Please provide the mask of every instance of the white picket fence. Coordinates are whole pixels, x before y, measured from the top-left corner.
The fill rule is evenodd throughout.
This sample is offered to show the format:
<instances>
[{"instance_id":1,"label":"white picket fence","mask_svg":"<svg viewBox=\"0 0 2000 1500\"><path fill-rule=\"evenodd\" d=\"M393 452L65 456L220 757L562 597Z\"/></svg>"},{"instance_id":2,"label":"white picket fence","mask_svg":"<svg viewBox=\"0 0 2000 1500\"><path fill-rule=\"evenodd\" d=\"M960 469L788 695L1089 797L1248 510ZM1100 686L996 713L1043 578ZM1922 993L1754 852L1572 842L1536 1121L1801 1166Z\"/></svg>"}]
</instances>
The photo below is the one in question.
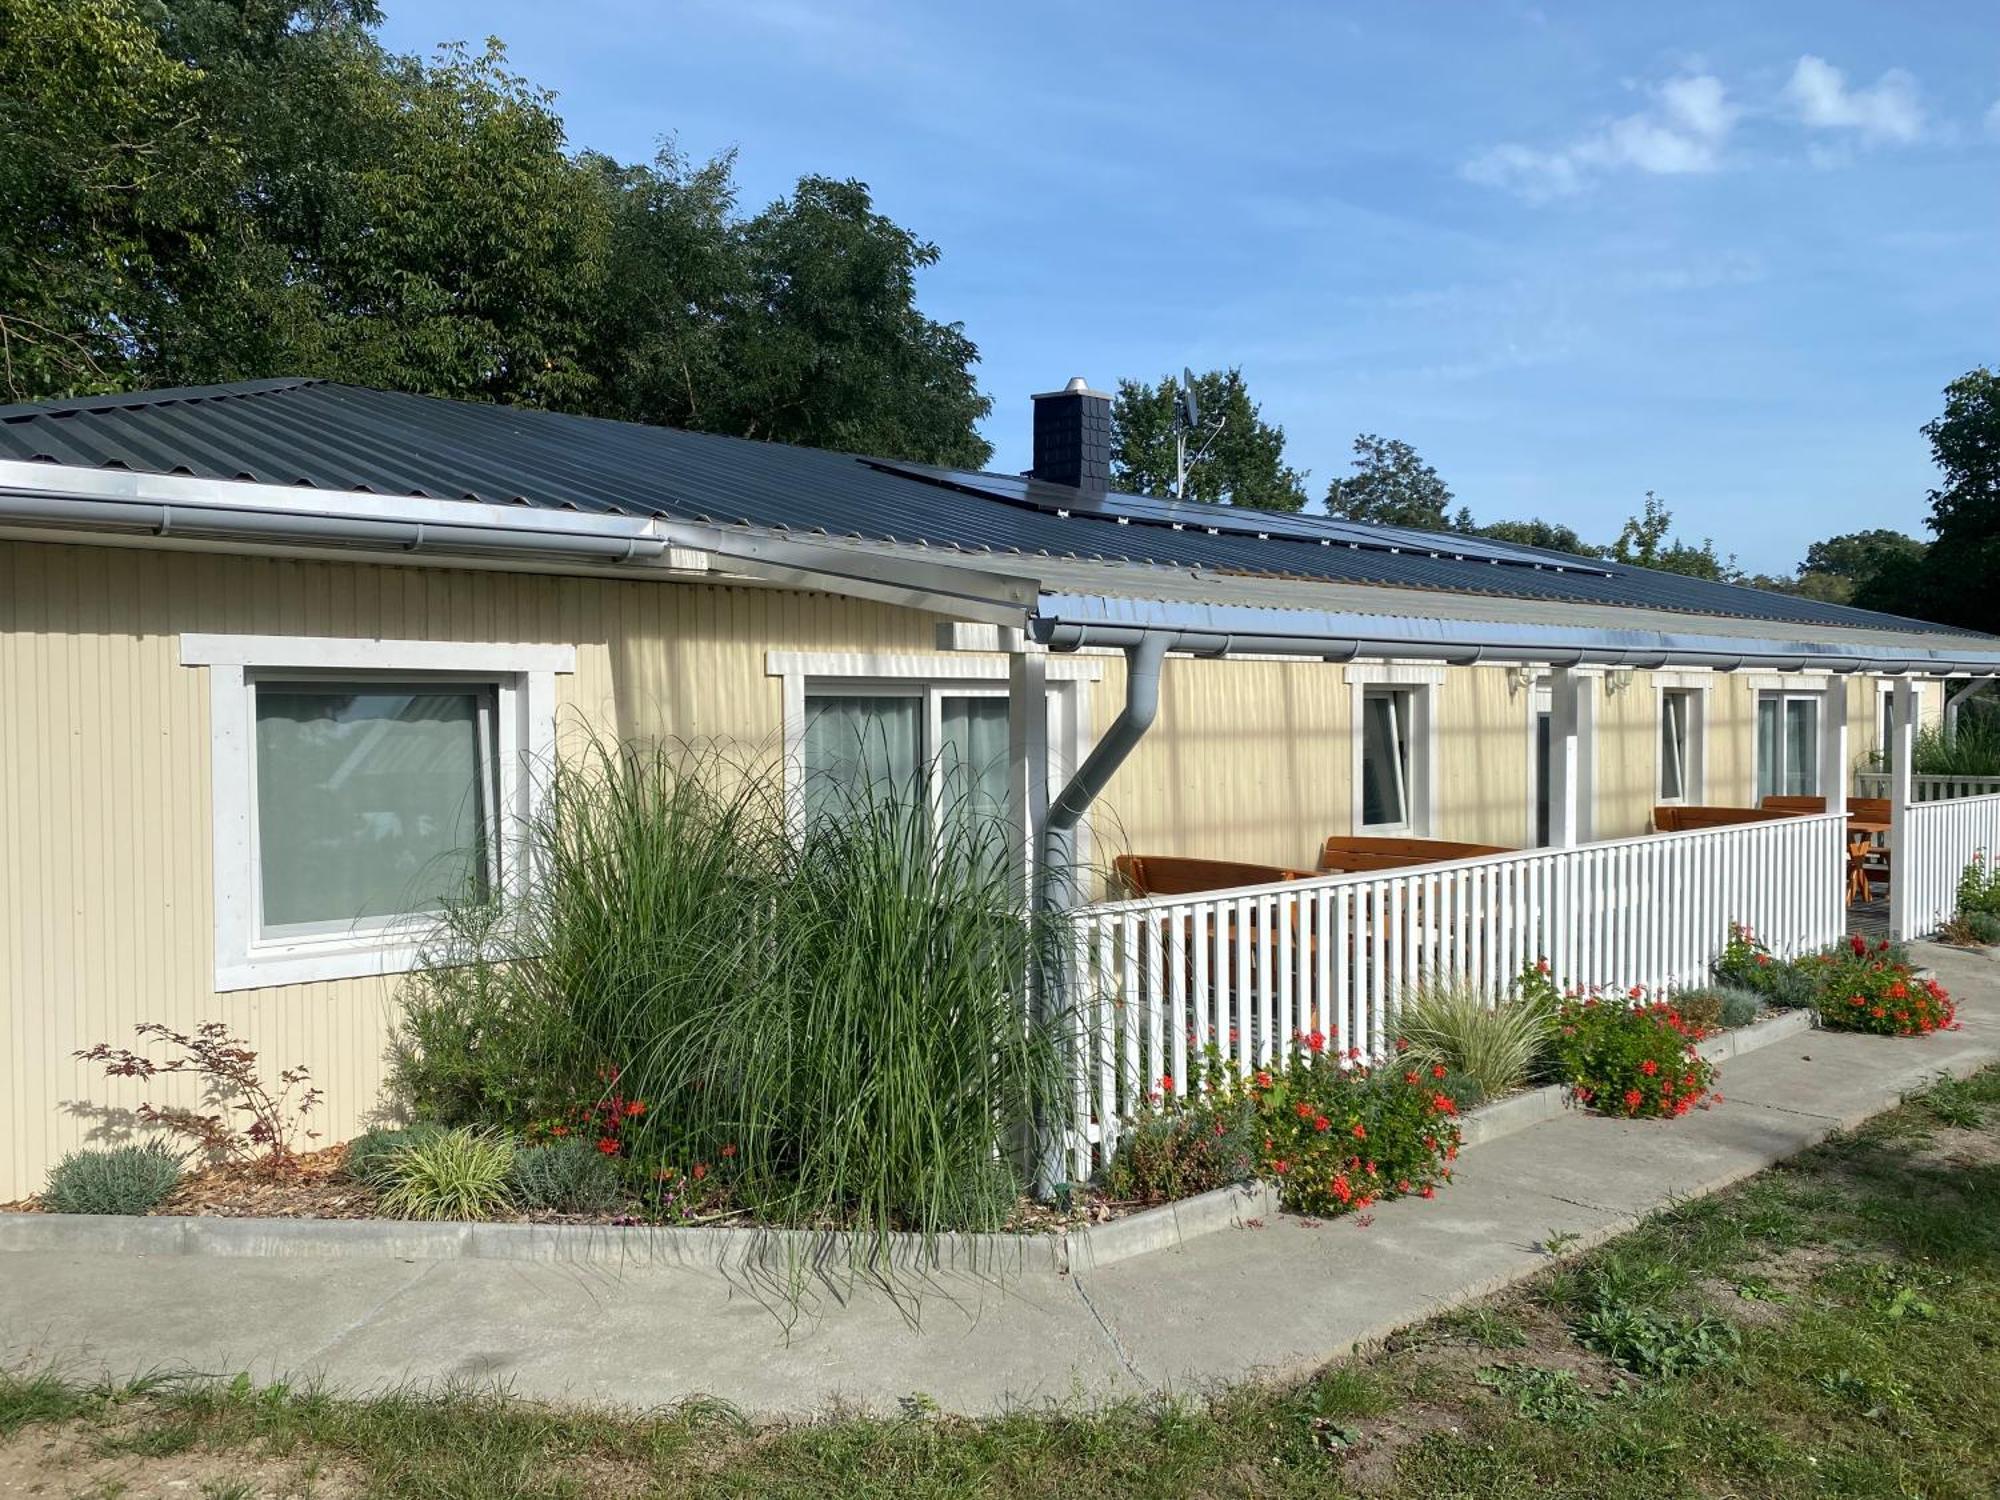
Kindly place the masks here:
<instances>
[{"instance_id":1,"label":"white picket fence","mask_svg":"<svg viewBox=\"0 0 2000 1500\"><path fill-rule=\"evenodd\" d=\"M1069 1168L1080 1181L1115 1148L1123 1122L1166 1088L1185 1095L1209 1041L1239 1070L1265 1066L1298 1050L1301 1036L1318 1031L1329 1049L1381 1056L1391 1047L1393 1011L1406 988L1422 981L1470 982L1497 998L1525 966L1546 957L1559 984L1663 990L1702 982L1735 921L1747 924L1778 952L1795 952L1832 943L1844 932L1844 817L1817 815L1420 866L1403 873L1341 874L1203 894L1099 904L1079 912L1068 986L1082 1026Z\"/></svg>"},{"instance_id":2,"label":"white picket fence","mask_svg":"<svg viewBox=\"0 0 2000 1500\"><path fill-rule=\"evenodd\" d=\"M1918 803L1908 808L1891 854L1890 917L1892 931L1898 938L1913 939L1930 935L1954 914L1957 880L1976 852L1991 860L2000 850L2000 793Z\"/></svg>"},{"instance_id":3,"label":"white picket fence","mask_svg":"<svg viewBox=\"0 0 2000 1500\"><path fill-rule=\"evenodd\" d=\"M1912 800L1921 803L2000 794L2000 776L1927 776L1912 777ZM1891 795L1892 776L1888 772L1856 771L1854 779L1856 796L1887 798Z\"/></svg>"}]
</instances>

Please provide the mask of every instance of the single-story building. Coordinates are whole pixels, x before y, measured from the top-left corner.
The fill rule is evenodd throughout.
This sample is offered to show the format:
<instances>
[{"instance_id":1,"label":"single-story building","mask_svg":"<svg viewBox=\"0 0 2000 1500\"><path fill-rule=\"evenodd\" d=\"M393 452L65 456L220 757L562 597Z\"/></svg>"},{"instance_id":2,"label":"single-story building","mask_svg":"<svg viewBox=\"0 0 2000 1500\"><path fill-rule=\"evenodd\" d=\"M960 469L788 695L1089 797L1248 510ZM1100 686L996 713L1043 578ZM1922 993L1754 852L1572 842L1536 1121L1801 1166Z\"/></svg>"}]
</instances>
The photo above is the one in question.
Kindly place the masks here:
<instances>
[{"instance_id":1,"label":"single-story building","mask_svg":"<svg viewBox=\"0 0 2000 1500\"><path fill-rule=\"evenodd\" d=\"M1654 922L1642 966L1672 983L1753 899L1698 873L1726 855L1738 881L1787 892L1797 942L1838 931L1850 773L1943 711L1945 678L2000 676L2000 639L1813 601L1486 540L1125 495L1109 488L1109 400L1078 382L1034 400L1035 467L1027 476L974 473L555 414L284 379L0 407L0 1201L35 1189L53 1156L87 1138L105 1090L73 1052L147 1022L227 1021L276 1065L307 1064L327 1093L326 1138L350 1135L376 1105L395 994L438 880L473 875L507 889L542 758L571 732L729 742L782 763L800 804L863 735L893 767L923 767L954 748L1033 853L1236 861L1312 877L1227 898L1294 918L1209 925L1196 970L1180 895L1111 901L1082 967L1106 1004L1147 1010L1105 1051L1106 1093L1083 1108L1094 1141L1183 1047L1195 1007L1261 1004L1260 1049L1307 1017L1359 1042L1379 1030L1384 991L1424 960L1483 975L1594 923L1598 958L1568 952L1580 979L1633 960L1602 932L1641 911L1690 912L1684 934ZM1316 874L1328 837L1455 842L1515 852L1427 862L1428 875L1362 865ZM1662 806L1759 806L1767 795L1826 799L1818 818L1655 835ZM1918 891L1914 794L1896 781L1891 891ZM1963 817L1924 868L1943 869L1979 831ZM1133 897L1089 879L1073 898Z\"/></svg>"}]
</instances>

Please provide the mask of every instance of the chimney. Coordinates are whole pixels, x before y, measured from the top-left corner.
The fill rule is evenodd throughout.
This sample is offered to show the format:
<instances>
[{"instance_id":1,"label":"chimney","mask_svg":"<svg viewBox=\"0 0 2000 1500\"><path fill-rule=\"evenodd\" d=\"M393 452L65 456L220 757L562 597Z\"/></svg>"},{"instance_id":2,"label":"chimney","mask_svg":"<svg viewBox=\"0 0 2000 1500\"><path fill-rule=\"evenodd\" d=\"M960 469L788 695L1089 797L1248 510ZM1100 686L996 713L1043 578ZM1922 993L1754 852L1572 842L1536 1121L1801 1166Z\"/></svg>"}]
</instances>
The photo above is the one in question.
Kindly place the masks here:
<instances>
[{"instance_id":1,"label":"chimney","mask_svg":"<svg viewBox=\"0 0 2000 1500\"><path fill-rule=\"evenodd\" d=\"M1103 496L1109 485L1111 450L1111 397L1090 389L1082 376L1072 378L1062 390L1034 395L1032 478L1076 488L1092 496Z\"/></svg>"}]
</instances>

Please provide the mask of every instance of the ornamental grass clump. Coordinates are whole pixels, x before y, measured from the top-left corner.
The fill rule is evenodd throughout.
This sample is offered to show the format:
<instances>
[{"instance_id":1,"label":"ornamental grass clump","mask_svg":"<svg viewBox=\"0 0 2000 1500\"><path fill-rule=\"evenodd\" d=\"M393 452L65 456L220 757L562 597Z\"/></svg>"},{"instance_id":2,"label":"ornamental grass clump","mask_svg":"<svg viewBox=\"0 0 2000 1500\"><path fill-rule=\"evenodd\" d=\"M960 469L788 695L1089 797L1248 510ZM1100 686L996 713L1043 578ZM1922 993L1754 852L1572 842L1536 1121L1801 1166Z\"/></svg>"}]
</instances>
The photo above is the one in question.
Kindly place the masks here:
<instances>
[{"instance_id":1,"label":"ornamental grass clump","mask_svg":"<svg viewBox=\"0 0 2000 1500\"><path fill-rule=\"evenodd\" d=\"M1409 990L1396 1013L1395 1029L1407 1042L1407 1059L1425 1066L1440 1065L1475 1082L1486 1098L1498 1097L1525 1083L1547 1047L1552 1007L1542 994L1524 994L1498 1003L1482 989L1467 983L1426 983Z\"/></svg>"},{"instance_id":2,"label":"ornamental grass clump","mask_svg":"<svg viewBox=\"0 0 2000 1500\"><path fill-rule=\"evenodd\" d=\"M421 1220L487 1220L513 1206L510 1184L515 1148L505 1135L462 1126L407 1141L393 1151L384 1173L388 1183L377 1205L383 1217Z\"/></svg>"},{"instance_id":3,"label":"ornamental grass clump","mask_svg":"<svg viewBox=\"0 0 2000 1500\"><path fill-rule=\"evenodd\" d=\"M1720 1095L1711 1092L1716 1070L1696 1050L1705 1031L1687 1021L1670 1001L1648 1001L1636 987L1624 997L1572 996L1562 999L1555 1016L1553 1053L1556 1064L1576 1103L1599 1113L1627 1118L1677 1118L1697 1106L1720 1102Z\"/></svg>"},{"instance_id":4,"label":"ornamental grass clump","mask_svg":"<svg viewBox=\"0 0 2000 1500\"><path fill-rule=\"evenodd\" d=\"M182 1178L183 1157L158 1140L140 1144L74 1151L61 1158L50 1171L39 1204L48 1213L144 1215L163 1203Z\"/></svg>"},{"instance_id":5,"label":"ornamental grass clump","mask_svg":"<svg viewBox=\"0 0 2000 1500\"><path fill-rule=\"evenodd\" d=\"M436 957L410 989L395 1065L399 1089L418 1118L485 1123L539 1136L574 1130L608 1146L642 1180L704 1180L712 1163L729 1162L730 1204L767 1222L881 1232L996 1227L1012 1213L1026 1177L1032 1121L1052 1119L1070 1100L1062 1017L1026 1007L1025 980L1053 953L1009 878L1009 834L1000 818L934 817L927 798L875 790L822 798L797 827L776 768L736 765L710 752L596 742L551 771L545 811L531 830L530 886L503 923L470 911L450 915Z\"/></svg>"},{"instance_id":6,"label":"ornamental grass clump","mask_svg":"<svg viewBox=\"0 0 2000 1500\"><path fill-rule=\"evenodd\" d=\"M1400 1055L1376 1069L1363 1064L1357 1051L1341 1059L1315 1047L1285 1070L1255 1072L1243 1086L1258 1111L1260 1174L1277 1182L1283 1207L1292 1212L1328 1216L1365 1210L1379 1201L1413 1194L1428 1199L1450 1178L1460 1144L1459 1105L1442 1087L1450 1071L1442 1064L1419 1065Z\"/></svg>"},{"instance_id":7,"label":"ornamental grass clump","mask_svg":"<svg viewBox=\"0 0 2000 1500\"><path fill-rule=\"evenodd\" d=\"M1823 1027L1888 1036L1919 1037L1956 1025L1955 1004L1937 980L1917 978L1912 968L1885 939L1872 945L1858 935L1823 952L1800 961L1801 967L1814 975L1819 988L1818 1017Z\"/></svg>"}]
</instances>

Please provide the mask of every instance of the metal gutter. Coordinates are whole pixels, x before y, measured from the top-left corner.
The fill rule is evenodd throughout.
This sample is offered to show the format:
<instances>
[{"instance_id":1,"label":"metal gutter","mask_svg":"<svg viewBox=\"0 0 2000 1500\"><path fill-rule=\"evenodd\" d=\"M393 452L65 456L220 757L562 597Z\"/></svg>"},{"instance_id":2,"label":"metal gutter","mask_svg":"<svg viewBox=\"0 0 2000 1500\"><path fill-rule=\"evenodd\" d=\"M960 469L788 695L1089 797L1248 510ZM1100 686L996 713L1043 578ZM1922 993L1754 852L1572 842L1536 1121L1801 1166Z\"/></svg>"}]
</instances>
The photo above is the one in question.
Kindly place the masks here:
<instances>
[{"instance_id":1,"label":"metal gutter","mask_svg":"<svg viewBox=\"0 0 2000 1500\"><path fill-rule=\"evenodd\" d=\"M1899 642L1884 648L1853 640L1831 643L1644 629L1506 623L1197 604L1175 601L1044 594L1029 628L1032 637L1056 652L1093 647L1126 649L1162 632L1171 638L1171 650L1200 656L1279 655L1314 657L1333 662L1390 658L1439 661L1448 665L1524 664L1637 668L1702 667L1716 670L2000 676L2000 641L1991 653L1970 653L1958 648L1923 650Z\"/></svg>"}]
</instances>

